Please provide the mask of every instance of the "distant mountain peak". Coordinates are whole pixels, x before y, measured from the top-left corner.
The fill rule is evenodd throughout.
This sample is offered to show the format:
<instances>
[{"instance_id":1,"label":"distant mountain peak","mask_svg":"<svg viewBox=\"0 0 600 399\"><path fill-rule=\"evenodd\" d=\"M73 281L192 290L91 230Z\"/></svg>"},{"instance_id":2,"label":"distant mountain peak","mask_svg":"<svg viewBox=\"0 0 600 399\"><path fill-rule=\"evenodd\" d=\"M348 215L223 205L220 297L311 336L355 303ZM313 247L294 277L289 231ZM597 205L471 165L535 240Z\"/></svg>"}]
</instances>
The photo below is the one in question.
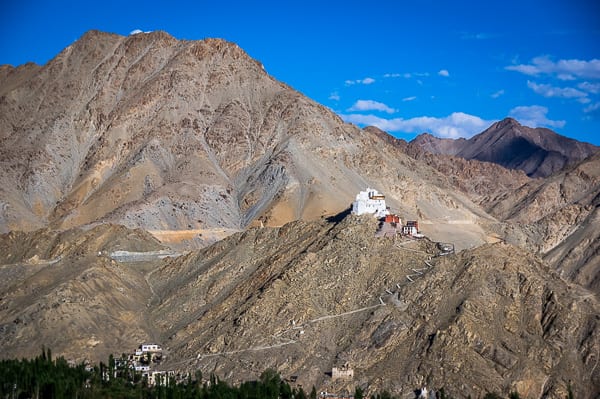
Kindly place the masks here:
<instances>
[{"instance_id":1,"label":"distant mountain peak","mask_svg":"<svg viewBox=\"0 0 600 399\"><path fill-rule=\"evenodd\" d=\"M515 119L510 117L507 117L502 120L497 122L492 125L492 127L495 127L499 129L502 129L510 127L519 127L523 126Z\"/></svg>"},{"instance_id":2,"label":"distant mountain peak","mask_svg":"<svg viewBox=\"0 0 600 399\"><path fill-rule=\"evenodd\" d=\"M458 156L463 158L496 163L510 169L518 169L522 170L531 177L545 177L561 170L566 166L582 160L596 152L599 148L591 144L579 142L558 134L547 128L532 128L522 125L515 118L508 117L500 121L494 123L484 131L469 139L448 140L422 134L409 143L413 146L419 146L422 150L435 154L441 154Z\"/></svg>"}]
</instances>

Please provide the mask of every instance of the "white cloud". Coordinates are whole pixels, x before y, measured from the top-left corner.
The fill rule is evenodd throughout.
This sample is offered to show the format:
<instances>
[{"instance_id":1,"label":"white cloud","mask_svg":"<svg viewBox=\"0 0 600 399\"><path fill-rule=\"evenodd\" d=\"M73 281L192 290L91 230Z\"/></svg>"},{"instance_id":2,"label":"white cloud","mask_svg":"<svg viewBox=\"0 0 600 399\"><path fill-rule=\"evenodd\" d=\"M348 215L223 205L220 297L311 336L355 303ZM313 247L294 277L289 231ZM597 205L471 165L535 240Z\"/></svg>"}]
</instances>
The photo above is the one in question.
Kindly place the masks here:
<instances>
[{"instance_id":1,"label":"white cloud","mask_svg":"<svg viewBox=\"0 0 600 399\"><path fill-rule=\"evenodd\" d=\"M502 90L500 90L490 95L490 97L494 98L494 99L498 98L503 95L504 95L505 92L502 88Z\"/></svg>"},{"instance_id":2,"label":"white cloud","mask_svg":"<svg viewBox=\"0 0 600 399\"><path fill-rule=\"evenodd\" d=\"M449 73L448 70L443 69L438 72L438 74L439 76L448 77L451 75Z\"/></svg>"},{"instance_id":3,"label":"white cloud","mask_svg":"<svg viewBox=\"0 0 600 399\"><path fill-rule=\"evenodd\" d=\"M591 83L586 81L581 83L576 86L581 89L591 93L596 94L600 93L600 83Z\"/></svg>"},{"instance_id":4,"label":"white cloud","mask_svg":"<svg viewBox=\"0 0 600 399\"><path fill-rule=\"evenodd\" d=\"M359 100L354 103L354 105L347 110L351 112L362 111L382 111L390 114L396 112L396 110L390 107L383 103L371 100Z\"/></svg>"},{"instance_id":5,"label":"white cloud","mask_svg":"<svg viewBox=\"0 0 600 399\"><path fill-rule=\"evenodd\" d=\"M600 111L600 102L595 102L597 103L592 104L585 108L584 107L584 112L587 113L594 113L598 111Z\"/></svg>"},{"instance_id":6,"label":"white cloud","mask_svg":"<svg viewBox=\"0 0 600 399\"><path fill-rule=\"evenodd\" d=\"M153 31L143 31L139 29L134 29L136 30L132 30L129 34L130 35L134 35L142 33L150 33Z\"/></svg>"},{"instance_id":7,"label":"white cloud","mask_svg":"<svg viewBox=\"0 0 600 399\"><path fill-rule=\"evenodd\" d=\"M518 120L523 125L531 127L543 127L560 128L565 127L566 121L562 120L551 120L547 118L548 109L545 107L537 105L531 106L519 106L512 109L509 113L510 116Z\"/></svg>"},{"instance_id":8,"label":"white cloud","mask_svg":"<svg viewBox=\"0 0 600 399\"><path fill-rule=\"evenodd\" d=\"M526 85L530 88L536 93L548 98L552 97L565 98L582 98L587 97L587 93L577 89L569 87L562 88L553 86L549 84L537 84L534 82L528 80Z\"/></svg>"},{"instance_id":9,"label":"white cloud","mask_svg":"<svg viewBox=\"0 0 600 399\"><path fill-rule=\"evenodd\" d=\"M512 65L505 67L505 69L519 72L530 76L549 75L554 76L562 80L572 80L576 78L583 78L600 79L600 59L593 59L588 61L575 59L554 61L548 56L541 56L533 59L530 64L524 64Z\"/></svg>"},{"instance_id":10,"label":"white cloud","mask_svg":"<svg viewBox=\"0 0 600 399\"><path fill-rule=\"evenodd\" d=\"M367 85L371 84L375 82L375 79L374 79L370 77L367 77L363 79L351 80L346 80L345 83L348 86L358 84L362 84Z\"/></svg>"},{"instance_id":11,"label":"white cloud","mask_svg":"<svg viewBox=\"0 0 600 399\"><path fill-rule=\"evenodd\" d=\"M401 100L404 102L412 101L416 100L417 97L415 96L409 96L411 97L406 97Z\"/></svg>"},{"instance_id":12,"label":"white cloud","mask_svg":"<svg viewBox=\"0 0 600 399\"><path fill-rule=\"evenodd\" d=\"M410 79L414 77L426 77L431 75L427 72L415 72L411 73L387 73L382 76L385 78L401 78Z\"/></svg>"},{"instance_id":13,"label":"white cloud","mask_svg":"<svg viewBox=\"0 0 600 399\"><path fill-rule=\"evenodd\" d=\"M460 112L455 112L448 116L443 118L430 117L426 116L407 119L400 118L386 119L373 115L351 114L341 116L346 122L355 123L361 125L372 125L389 132L395 132L416 133L429 132L439 137L448 138L470 137L484 130L491 125L494 121L487 121L478 117Z\"/></svg>"},{"instance_id":14,"label":"white cloud","mask_svg":"<svg viewBox=\"0 0 600 399\"><path fill-rule=\"evenodd\" d=\"M338 92L337 91L333 91L335 92L332 92L328 98L328 99L336 101L338 101L340 100L340 96Z\"/></svg>"}]
</instances>

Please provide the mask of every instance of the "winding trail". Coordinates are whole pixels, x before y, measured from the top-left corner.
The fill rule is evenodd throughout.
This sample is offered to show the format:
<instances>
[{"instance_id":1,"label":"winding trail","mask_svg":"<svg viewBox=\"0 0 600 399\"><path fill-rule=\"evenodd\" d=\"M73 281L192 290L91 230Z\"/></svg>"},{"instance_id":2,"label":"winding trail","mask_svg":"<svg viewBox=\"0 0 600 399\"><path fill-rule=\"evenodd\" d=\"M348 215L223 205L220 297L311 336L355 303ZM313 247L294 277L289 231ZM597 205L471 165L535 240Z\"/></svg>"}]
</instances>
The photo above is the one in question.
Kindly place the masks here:
<instances>
[{"instance_id":1,"label":"winding trail","mask_svg":"<svg viewBox=\"0 0 600 399\"><path fill-rule=\"evenodd\" d=\"M280 332L273 336L278 339L283 334L295 330L301 329L310 324L313 324L322 321L345 316L377 308L386 305L385 304L380 304L369 306L338 314L322 316L308 321L302 324ZM230 351L226 351L207 354L198 354L196 358L198 360L205 359L211 357L236 354L244 352L260 351L269 349L278 348L292 344L297 343L297 340L290 339L287 341L276 344L254 347Z\"/></svg>"}]
</instances>

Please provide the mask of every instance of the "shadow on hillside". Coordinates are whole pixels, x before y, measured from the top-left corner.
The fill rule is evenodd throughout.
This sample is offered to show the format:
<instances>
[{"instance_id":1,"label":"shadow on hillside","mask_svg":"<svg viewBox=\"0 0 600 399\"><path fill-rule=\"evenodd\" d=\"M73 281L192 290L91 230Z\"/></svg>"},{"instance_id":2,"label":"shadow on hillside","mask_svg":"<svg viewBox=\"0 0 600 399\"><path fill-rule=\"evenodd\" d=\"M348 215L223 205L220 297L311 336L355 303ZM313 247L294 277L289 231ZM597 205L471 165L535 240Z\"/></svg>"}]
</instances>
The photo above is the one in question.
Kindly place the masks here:
<instances>
[{"instance_id":1,"label":"shadow on hillside","mask_svg":"<svg viewBox=\"0 0 600 399\"><path fill-rule=\"evenodd\" d=\"M329 223L333 223L336 224L340 222L346 218L347 216L351 214L351 207L350 207L345 210L335 215L327 217L325 220Z\"/></svg>"}]
</instances>

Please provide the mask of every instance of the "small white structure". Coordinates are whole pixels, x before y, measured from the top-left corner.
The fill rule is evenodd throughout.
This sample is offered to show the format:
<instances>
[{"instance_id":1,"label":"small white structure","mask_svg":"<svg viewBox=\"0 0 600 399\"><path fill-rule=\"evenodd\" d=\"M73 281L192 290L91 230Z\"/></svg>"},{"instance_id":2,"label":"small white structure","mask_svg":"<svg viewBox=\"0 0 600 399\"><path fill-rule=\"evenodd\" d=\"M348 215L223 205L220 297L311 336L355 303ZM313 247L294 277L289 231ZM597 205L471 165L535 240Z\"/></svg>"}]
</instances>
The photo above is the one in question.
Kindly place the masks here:
<instances>
[{"instance_id":1,"label":"small white structure","mask_svg":"<svg viewBox=\"0 0 600 399\"><path fill-rule=\"evenodd\" d=\"M352 213L358 215L369 213L374 214L374 216L379 218L388 215L389 211L386 206L385 200L385 196L381 194L375 189L367 188L367 190L359 192L356 196L356 200L352 205Z\"/></svg>"},{"instance_id":2,"label":"small white structure","mask_svg":"<svg viewBox=\"0 0 600 399\"><path fill-rule=\"evenodd\" d=\"M354 376L353 369L347 364L349 363L345 363L345 364L338 368L339 367L333 367L332 370L332 380L342 379L343 380L352 380Z\"/></svg>"},{"instance_id":3,"label":"small white structure","mask_svg":"<svg viewBox=\"0 0 600 399\"><path fill-rule=\"evenodd\" d=\"M162 351L162 349L160 345L154 344L143 344L138 348L143 352L158 352Z\"/></svg>"}]
</instances>

